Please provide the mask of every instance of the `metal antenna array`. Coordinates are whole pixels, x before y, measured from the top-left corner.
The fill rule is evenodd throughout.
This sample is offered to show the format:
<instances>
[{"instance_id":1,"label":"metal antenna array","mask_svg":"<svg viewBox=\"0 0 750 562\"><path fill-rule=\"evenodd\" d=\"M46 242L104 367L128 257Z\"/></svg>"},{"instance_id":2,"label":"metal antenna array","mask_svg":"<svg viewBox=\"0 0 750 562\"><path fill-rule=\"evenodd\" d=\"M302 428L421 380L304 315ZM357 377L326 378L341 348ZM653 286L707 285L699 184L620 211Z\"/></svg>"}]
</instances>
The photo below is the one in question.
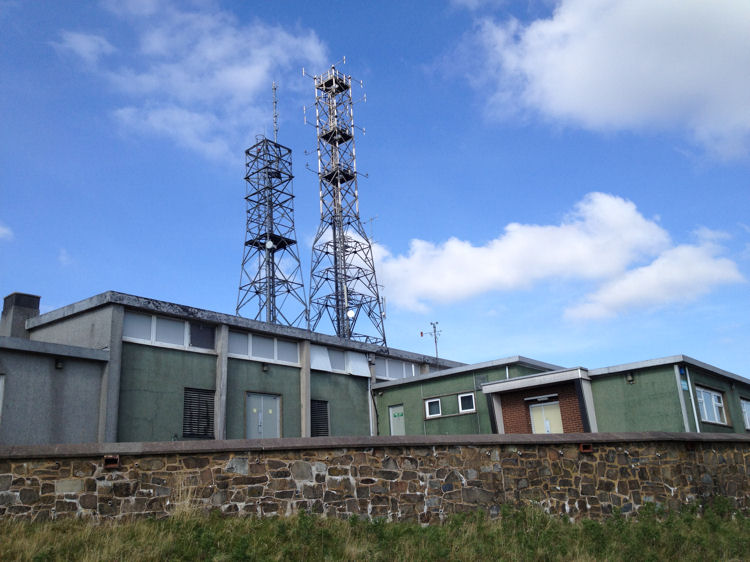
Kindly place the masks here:
<instances>
[{"instance_id":1,"label":"metal antenna array","mask_svg":"<svg viewBox=\"0 0 750 562\"><path fill-rule=\"evenodd\" d=\"M311 268L310 317L310 329L315 330L324 315L328 316L338 337L386 346L381 301L379 297L371 243L361 223L359 214L352 97L351 89L352 78L338 71L333 65L326 73L313 76L316 95L316 125L321 221L314 240ZM365 317L365 329L355 329L362 313Z\"/></svg>"},{"instance_id":2,"label":"metal antenna array","mask_svg":"<svg viewBox=\"0 0 750 562\"><path fill-rule=\"evenodd\" d=\"M308 324L307 304L303 285L293 217L292 162L290 149L276 142L278 127L276 107L276 86L274 82L274 141L259 134L256 144L245 151L246 161L246 234L236 314L266 322L306 328Z\"/></svg>"}]
</instances>

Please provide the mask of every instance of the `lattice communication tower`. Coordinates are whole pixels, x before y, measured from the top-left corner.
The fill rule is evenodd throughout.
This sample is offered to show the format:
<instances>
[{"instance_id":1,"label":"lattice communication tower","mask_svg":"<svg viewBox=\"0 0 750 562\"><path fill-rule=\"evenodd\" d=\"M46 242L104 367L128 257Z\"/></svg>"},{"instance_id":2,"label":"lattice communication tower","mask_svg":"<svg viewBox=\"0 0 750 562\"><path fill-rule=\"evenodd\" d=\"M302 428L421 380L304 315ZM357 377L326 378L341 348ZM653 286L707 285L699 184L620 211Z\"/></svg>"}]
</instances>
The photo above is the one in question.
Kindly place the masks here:
<instances>
[{"instance_id":1,"label":"lattice communication tower","mask_svg":"<svg viewBox=\"0 0 750 562\"><path fill-rule=\"evenodd\" d=\"M381 301L379 296L371 243L360 221L355 152L352 92L352 77L339 72L333 65L326 73L314 76L318 166L321 219L313 244L309 305L311 330L315 330L324 316L329 318L338 337L386 346L386 342Z\"/></svg>"},{"instance_id":2,"label":"lattice communication tower","mask_svg":"<svg viewBox=\"0 0 750 562\"><path fill-rule=\"evenodd\" d=\"M245 151L246 161L245 185L246 189L246 233L236 314L271 323L307 328L308 322L307 306L295 233L292 182L293 177L291 150L277 142L278 130L276 106L276 86L274 83L274 141L262 135L256 137L257 142Z\"/></svg>"}]
</instances>

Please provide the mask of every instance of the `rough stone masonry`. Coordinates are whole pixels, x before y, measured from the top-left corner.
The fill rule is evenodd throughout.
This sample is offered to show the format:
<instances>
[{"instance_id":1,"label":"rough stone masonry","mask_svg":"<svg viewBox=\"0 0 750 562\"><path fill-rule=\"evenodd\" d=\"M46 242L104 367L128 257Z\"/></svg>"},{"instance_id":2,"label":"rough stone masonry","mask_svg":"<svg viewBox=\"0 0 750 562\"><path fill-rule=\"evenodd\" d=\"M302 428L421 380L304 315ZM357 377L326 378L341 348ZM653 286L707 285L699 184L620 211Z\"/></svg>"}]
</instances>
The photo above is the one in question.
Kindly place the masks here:
<instances>
[{"instance_id":1,"label":"rough stone masonry","mask_svg":"<svg viewBox=\"0 0 750 562\"><path fill-rule=\"evenodd\" d=\"M158 443L122 443L29 447L0 447L0 517L33 520L58 519L70 517L102 518L165 517L181 509L218 510L226 514L261 516L284 516L303 511L338 517L356 516L435 524L451 514L481 509L495 517L503 504L534 505L550 513L574 519L606 517L616 509L625 514L634 513L648 502L672 508L723 495L742 511L750 508L750 435L642 433L625 434L509 435L292 439Z\"/></svg>"}]
</instances>

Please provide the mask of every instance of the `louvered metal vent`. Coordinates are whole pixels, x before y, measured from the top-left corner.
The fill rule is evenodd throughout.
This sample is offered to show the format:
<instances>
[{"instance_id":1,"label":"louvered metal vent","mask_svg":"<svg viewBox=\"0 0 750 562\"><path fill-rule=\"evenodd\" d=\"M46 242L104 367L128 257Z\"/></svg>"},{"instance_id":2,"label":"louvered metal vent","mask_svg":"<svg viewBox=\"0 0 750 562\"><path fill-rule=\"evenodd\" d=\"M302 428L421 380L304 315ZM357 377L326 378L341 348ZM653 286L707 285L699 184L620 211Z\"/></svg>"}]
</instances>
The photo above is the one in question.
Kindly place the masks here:
<instances>
[{"instance_id":1,"label":"louvered metal vent","mask_svg":"<svg viewBox=\"0 0 750 562\"><path fill-rule=\"evenodd\" d=\"M214 391L204 389L184 388L183 438L197 438L214 439Z\"/></svg>"},{"instance_id":2,"label":"louvered metal vent","mask_svg":"<svg viewBox=\"0 0 750 562\"><path fill-rule=\"evenodd\" d=\"M325 436L329 436L329 419L328 402L320 400L311 400L310 408L311 416L311 437Z\"/></svg>"}]
</instances>

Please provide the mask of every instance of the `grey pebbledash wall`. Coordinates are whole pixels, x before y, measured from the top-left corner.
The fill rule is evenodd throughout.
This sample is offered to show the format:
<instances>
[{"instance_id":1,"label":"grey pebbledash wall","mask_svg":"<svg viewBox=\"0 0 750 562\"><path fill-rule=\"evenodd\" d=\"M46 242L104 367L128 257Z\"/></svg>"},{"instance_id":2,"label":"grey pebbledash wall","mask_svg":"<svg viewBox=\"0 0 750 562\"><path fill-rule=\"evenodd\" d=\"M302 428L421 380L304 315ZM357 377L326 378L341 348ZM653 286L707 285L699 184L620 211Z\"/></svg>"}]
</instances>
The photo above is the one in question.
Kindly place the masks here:
<instances>
[{"instance_id":1,"label":"grey pebbledash wall","mask_svg":"<svg viewBox=\"0 0 750 562\"><path fill-rule=\"evenodd\" d=\"M94 518L165 517L182 504L240 515L289 515L303 510L338 517L353 515L436 524L452 513L481 509L496 516L502 504L529 504L572 519L606 517L616 509L630 514L652 502L671 508L724 495L739 509L750 510L750 435L663 433L627 434L505 435L331 438L151 443L123 443L0 448L0 517L35 520L86 517Z\"/></svg>"}]
</instances>

